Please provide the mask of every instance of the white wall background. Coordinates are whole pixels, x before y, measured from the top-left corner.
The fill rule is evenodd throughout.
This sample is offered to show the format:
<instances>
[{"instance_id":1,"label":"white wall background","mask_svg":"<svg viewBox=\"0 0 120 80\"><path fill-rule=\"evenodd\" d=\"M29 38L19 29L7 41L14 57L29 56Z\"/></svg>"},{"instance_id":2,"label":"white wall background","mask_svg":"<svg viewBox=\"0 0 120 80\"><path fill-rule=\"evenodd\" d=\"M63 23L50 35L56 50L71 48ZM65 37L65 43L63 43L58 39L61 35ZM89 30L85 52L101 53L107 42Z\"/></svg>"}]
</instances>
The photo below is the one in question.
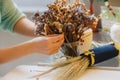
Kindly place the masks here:
<instances>
[{"instance_id":1,"label":"white wall background","mask_svg":"<svg viewBox=\"0 0 120 80\"><path fill-rule=\"evenodd\" d=\"M29 12L27 11L31 12L39 10L39 11L43 11L47 9L47 5L54 1L55 0L15 0L15 1L18 5L24 12Z\"/></svg>"},{"instance_id":2,"label":"white wall background","mask_svg":"<svg viewBox=\"0 0 120 80\"><path fill-rule=\"evenodd\" d=\"M39 7L43 6L41 7L46 7L46 5L51 3L52 2L56 0L14 0L18 5L23 6L41 6Z\"/></svg>"}]
</instances>

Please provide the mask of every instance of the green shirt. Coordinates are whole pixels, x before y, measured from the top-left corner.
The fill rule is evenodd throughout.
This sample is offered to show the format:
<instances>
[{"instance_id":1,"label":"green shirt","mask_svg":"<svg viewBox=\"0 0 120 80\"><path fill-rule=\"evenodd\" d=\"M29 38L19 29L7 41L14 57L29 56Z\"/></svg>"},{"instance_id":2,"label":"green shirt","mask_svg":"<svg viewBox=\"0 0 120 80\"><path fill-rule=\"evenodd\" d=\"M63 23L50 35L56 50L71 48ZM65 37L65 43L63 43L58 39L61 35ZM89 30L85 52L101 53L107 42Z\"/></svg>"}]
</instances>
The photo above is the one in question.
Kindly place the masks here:
<instances>
[{"instance_id":1,"label":"green shirt","mask_svg":"<svg viewBox=\"0 0 120 80\"><path fill-rule=\"evenodd\" d=\"M18 8L16 4L15 4L13 0L0 0L0 28L4 29L2 30L13 32L14 27L17 21L21 18L25 16Z\"/></svg>"}]
</instances>

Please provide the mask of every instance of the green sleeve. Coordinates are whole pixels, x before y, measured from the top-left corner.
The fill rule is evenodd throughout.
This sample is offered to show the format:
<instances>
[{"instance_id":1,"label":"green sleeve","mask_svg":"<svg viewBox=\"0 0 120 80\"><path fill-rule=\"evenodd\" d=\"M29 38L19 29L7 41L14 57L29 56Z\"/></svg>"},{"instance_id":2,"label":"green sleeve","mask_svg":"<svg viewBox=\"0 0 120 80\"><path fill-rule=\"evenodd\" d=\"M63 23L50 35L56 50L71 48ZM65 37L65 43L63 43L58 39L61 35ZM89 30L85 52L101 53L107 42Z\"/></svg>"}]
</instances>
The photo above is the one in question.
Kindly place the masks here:
<instances>
[{"instance_id":1,"label":"green sleeve","mask_svg":"<svg viewBox=\"0 0 120 80\"><path fill-rule=\"evenodd\" d=\"M23 17L25 17L25 15L26 14L22 13L23 12L19 10L17 6L13 1L14 0L3 0L2 5L2 10L1 21L0 26L3 30L13 32L15 24L16 24L18 20L19 20Z\"/></svg>"}]
</instances>

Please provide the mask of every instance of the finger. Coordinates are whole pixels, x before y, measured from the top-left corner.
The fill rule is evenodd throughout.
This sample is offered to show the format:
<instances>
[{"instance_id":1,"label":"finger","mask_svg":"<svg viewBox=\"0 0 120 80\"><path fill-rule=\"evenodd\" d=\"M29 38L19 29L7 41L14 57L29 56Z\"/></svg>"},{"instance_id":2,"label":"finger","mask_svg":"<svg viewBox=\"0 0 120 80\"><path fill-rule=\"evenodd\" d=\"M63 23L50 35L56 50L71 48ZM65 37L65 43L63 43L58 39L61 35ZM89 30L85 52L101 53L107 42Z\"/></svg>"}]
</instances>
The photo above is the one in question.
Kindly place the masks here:
<instances>
[{"instance_id":1,"label":"finger","mask_svg":"<svg viewBox=\"0 0 120 80\"><path fill-rule=\"evenodd\" d=\"M52 35L47 35L47 37L52 37L60 35L61 34L50 34Z\"/></svg>"},{"instance_id":2,"label":"finger","mask_svg":"<svg viewBox=\"0 0 120 80\"><path fill-rule=\"evenodd\" d=\"M59 34L53 34L55 35L46 36L49 40L50 41L53 43L55 43L60 41L64 39L64 35L62 34L57 35Z\"/></svg>"},{"instance_id":3,"label":"finger","mask_svg":"<svg viewBox=\"0 0 120 80\"><path fill-rule=\"evenodd\" d=\"M61 46L63 42L63 40L55 43L51 43L49 47L50 48L56 48L61 47Z\"/></svg>"},{"instance_id":4,"label":"finger","mask_svg":"<svg viewBox=\"0 0 120 80\"><path fill-rule=\"evenodd\" d=\"M54 54L59 52L59 48L54 49L56 48L52 49L51 49L48 54L49 55Z\"/></svg>"},{"instance_id":5,"label":"finger","mask_svg":"<svg viewBox=\"0 0 120 80\"><path fill-rule=\"evenodd\" d=\"M62 34L55 34L47 35L47 37L51 37L60 36L64 36L63 32Z\"/></svg>"},{"instance_id":6,"label":"finger","mask_svg":"<svg viewBox=\"0 0 120 80\"><path fill-rule=\"evenodd\" d=\"M64 38L58 38L60 39L52 40L52 43L56 43L54 44L58 43L62 43L64 40Z\"/></svg>"},{"instance_id":7,"label":"finger","mask_svg":"<svg viewBox=\"0 0 120 80\"><path fill-rule=\"evenodd\" d=\"M64 38L64 35L62 34L58 34L60 35L55 34L55 35L50 36L50 38L55 40L59 39Z\"/></svg>"},{"instance_id":8,"label":"finger","mask_svg":"<svg viewBox=\"0 0 120 80\"><path fill-rule=\"evenodd\" d=\"M62 43L63 45L64 39L60 40L59 42L53 43L59 47L61 47Z\"/></svg>"},{"instance_id":9,"label":"finger","mask_svg":"<svg viewBox=\"0 0 120 80\"><path fill-rule=\"evenodd\" d=\"M61 45L62 45L64 41L64 37L61 41Z\"/></svg>"},{"instance_id":10,"label":"finger","mask_svg":"<svg viewBox=\"0 0 120 80\"><path fill-rule=\"evenodd\" d=\"M62 34L51 34L53 35L49 35L43 36L42 35L39 37L43 37L52 38L57 38L64 37L64 35Z\"/></svg>"},{"instance_id":11,"label":"finger","mask_svg":"<svg viewBox=\"0 0 120 80\"><path fill-rule=\"evenodd\" d=\"M64 41L64 37L60 37L62 38L58 38L50 41L52 41L52 43L60 43L58 42L63 43Z\"/></svg>"}]
</instances>

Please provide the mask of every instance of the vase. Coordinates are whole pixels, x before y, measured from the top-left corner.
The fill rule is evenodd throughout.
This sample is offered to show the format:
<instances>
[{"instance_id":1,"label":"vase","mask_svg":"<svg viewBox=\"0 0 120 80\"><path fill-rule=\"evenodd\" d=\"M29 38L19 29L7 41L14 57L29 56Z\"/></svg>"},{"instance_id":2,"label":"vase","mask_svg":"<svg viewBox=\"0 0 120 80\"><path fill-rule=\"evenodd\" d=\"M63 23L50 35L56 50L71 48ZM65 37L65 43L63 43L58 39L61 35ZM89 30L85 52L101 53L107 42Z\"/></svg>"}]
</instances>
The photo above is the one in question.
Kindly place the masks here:
<instances>
[{"instance_id":1,"label":"vase","mask_svg":"<svg viewBox=\"0 0 120 80\"><path fill-rule=\"evenodd\" d=\"M82 38L82 42L80 41L73 42L69 43L63 43L62 47L61 48L62 53L66 56L69 56L74 57L78 56L85 51L89 50L91 47L92 42L93 38L93 34L92 29L90 29L86 30L83 34L85 34L80 38Z\"/></svg>"}]
</instances>

